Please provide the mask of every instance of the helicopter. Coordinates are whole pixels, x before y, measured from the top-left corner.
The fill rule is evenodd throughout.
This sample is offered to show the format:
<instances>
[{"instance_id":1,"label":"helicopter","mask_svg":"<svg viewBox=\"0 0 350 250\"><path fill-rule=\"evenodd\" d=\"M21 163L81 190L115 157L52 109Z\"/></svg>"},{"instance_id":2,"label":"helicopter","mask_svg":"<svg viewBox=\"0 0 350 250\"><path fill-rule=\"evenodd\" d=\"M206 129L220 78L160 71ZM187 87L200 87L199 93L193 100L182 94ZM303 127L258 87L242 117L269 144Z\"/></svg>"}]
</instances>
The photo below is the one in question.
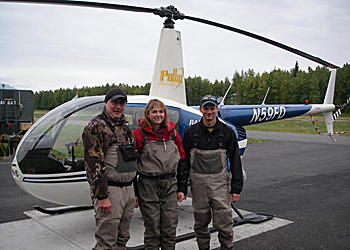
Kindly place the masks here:
<instances>
[{"instance_id":1,"label":"helicopter","mask_svg":"<svg viewBox=\"0 0 350 250\"><path fill-rule=\"evenodd\" d=\"M331 69L328 86L323 104L270 105L263 102L259 105L224 105L225 96L220 101L218 117L234 131L238 140L241 156L243 156L247 143L247 136L244 126L289 118L303 115L324 114L328 136L333 137L333 122L347 105L350 99L343 106L337 106L333 104L336 74L338 66L296 49L272 40L249 32L226 25L200 18L186 15L180 12L173 6L154 8L82 1L44 0L28 1L22 0L0 0L0 2L23 3L50 4L97 8L137 12L153 14L165 18L161 32L149 96L142 95L128 96L128 101L125 113L131 129L136 129L138 119L142 117L144 108L149 100L156 98L164 102L169 111L170 120L175 124L181 138L187 127L200 121L201 117L198 107L190 107L186 105L186 97L181 32L173 28L176 20L188 20L201 23L244 35L275 46L318 63ZM12 175L15 181L23 190L36 197L43 200L63 205L80 206L91 206L90 189L86 176L83 157L83 148L81 136L83 128L94 116L100 113L104 104L104 96L92 96L88 97L75 98L68 102L61 105L47 113L34 124L23 137L18 146L11 167Z\"/></svg>"}]
</instances>

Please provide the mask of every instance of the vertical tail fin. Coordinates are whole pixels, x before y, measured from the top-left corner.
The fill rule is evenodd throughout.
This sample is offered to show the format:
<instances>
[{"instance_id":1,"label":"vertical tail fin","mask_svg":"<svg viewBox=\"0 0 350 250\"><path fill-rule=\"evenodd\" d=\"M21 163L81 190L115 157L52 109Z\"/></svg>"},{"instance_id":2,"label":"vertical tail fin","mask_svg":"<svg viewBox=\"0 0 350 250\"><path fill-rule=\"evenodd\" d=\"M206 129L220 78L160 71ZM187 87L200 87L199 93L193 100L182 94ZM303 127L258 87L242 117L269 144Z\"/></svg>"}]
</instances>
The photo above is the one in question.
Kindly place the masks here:
<instances>
[{"instance_id":1,"label":"vertical tail fin","mask_svg":"<svg viewBox=\"0 0 350 250\"><path fill-rule=\"evenodd\" d=\"M323 105L324 104L333 104L334 95L335 85L336 74L336 70L332 70L331 73L327 89L324 101Z\"/></svg>"},{"instance_id":2,"label":"vertical tail fin","mask_svg":"<svg viewBox=\"0 0 350 250\"><path fill-rule=\"evenodd\" d=\"M335 85L336 74L336 70L332 70L331 73L327 89L324 101L323 105L324 104L333 104L334 95ZM324 118L328 135L332 135L333 133L333 124L332 111L328 111L330 112L324 112Z\"/></svg>"},{"instance_id":3,"label":"vertical tail fin","mask_svg":"<svg viewBox=\"0 0 350 250\"><path fill-rule=\"evenodd\" d=\"M186 97L184 77L183 57L182 52L182 46L181 33L176 30L167 28L163 28L161 32L156 61L151 85L150 94L151 96L162 97L176 101L183 104L186 104Z\"/></svg>"}]
</instances>

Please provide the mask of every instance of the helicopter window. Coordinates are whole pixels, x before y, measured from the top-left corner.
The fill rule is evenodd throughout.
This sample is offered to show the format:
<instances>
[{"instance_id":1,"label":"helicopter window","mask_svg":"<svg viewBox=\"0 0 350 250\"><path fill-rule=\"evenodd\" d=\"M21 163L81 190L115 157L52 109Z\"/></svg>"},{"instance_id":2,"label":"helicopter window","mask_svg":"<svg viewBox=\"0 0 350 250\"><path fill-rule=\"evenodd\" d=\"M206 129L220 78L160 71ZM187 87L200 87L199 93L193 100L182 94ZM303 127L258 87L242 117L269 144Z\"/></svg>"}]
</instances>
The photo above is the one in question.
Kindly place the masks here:
<instances>
[{"instance_id":1,"label":"helicopter window","mask_svg":"<svg viewBox=\"0 0 350 250\"><path fill-rule=\"evenodd\" d=\"M131 130L133 130L137 128L138 126L138 120L143 117L143 114L145 106L136 106L138 107L131 106L127 106L124 113L128 122L128 124Z\"/></svg>"},{"instance_id":2,"label":"helicopter window","mask_svg":"<svg viewBox=\"0 0 350 250\"><path fill-rule=\"evenodd\" d=\"M169 119L169 120L173 122L175 125L176 130L178 131L179 129L179 119L180 115L178 110L173 109L169 109L168 107Z\"/></svg>"},{"instance_id":3,"label":"helicopter window","mask_svg":"<svg viewBox=\"0 0 350 250\"><path fill-rule=\"evenodd\" d=\"M84 128L92 118L101 112L104 103L99 103L80 110L74 113L67 118L67 120L61 130L52 149L52 155L60 161L62 161L66 170L71 172L78 171L84 171L84 155L82 138L81 136Z\"/></svg>"}]
</instances>

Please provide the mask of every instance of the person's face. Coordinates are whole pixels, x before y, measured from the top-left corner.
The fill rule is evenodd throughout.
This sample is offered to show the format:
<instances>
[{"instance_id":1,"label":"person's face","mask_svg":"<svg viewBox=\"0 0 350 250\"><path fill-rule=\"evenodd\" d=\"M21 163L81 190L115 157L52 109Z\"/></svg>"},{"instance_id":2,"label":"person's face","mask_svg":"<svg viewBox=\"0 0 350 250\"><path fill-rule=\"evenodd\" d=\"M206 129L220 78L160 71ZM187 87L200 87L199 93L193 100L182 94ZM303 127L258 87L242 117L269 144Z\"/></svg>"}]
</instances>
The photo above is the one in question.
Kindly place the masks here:
<instances>
[{"instance_id":1,"label":"person's face","mask_svg":"<svg viewBox=\"0 0 350 250\"><path fill-rule=\"evenodd\" d=\"M218 111L218 107L212 104L206 104L205 106L201 107L200 106L200 110L203 115L203 119L208 122L210 122L216 119L216 115Z\"/></svg>"},{"instance_id":2,"label":"person's face","mask_svg":"<svg viewBox=\"0 0 350 250\"><path fill-rule=\"evenodd\" d=\"M163 121L165 117L165 112L163 108L157 107L155 107L149 111L148 118L149 118L153 128L156 127L160 126L160 125Z\"/></svg>"},{"instance_id":3,"label":"person's face","mask_svg":"<svg viewBox=\"0 0 350 250\"><path fill-rule=\"evenodd\" d=\"M106 102L105 107L106 107L106 111L110 114L116 119L121 118L124 112L126 104L126 102L124 98L119 98L114 101L113 101L110 99Z\"/></svg>"}]
</instances>

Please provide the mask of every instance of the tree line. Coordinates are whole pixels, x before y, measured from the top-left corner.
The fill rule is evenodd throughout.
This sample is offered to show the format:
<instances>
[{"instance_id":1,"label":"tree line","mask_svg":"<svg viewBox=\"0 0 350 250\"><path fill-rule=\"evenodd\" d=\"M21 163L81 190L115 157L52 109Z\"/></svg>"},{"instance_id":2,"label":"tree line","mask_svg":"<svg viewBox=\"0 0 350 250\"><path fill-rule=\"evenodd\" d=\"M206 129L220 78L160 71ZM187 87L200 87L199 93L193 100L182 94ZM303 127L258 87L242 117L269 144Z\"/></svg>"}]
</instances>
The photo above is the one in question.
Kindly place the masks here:
<instances>
[{"instance_id":1,"label":"tree line","mask_svg":"<svg viewBox=\"0 0 350 250\"><path fill-rule=\"evenodd\" d=\"M191 106L199 105L200 99L205 95L210 94L216 96L224 96L232 82L232 86L225 99L225 104L261 104L269 87L270 88L264 104L304 104L306 99L310 104L315 103L323 103L324 98L327 87L330 74L330 70L325 67L316 67L316 70L309 67L307 71L300 70L297 61L295 67L290 70L273 69L271 72L257 73L250 69L245 72L235 72L232 76L220 81L216 80L212 82L208 79L197 76L185 78L186 91L187 97L187 104ZM124 83L114 84L107 83L106 85L93 87L71 88L35 92L35 109L39 109L50 110L70 100L78 95L80 97L98 95L104 95L110 88L119 87L125 90L128 95L148 95L150 88L150 82L142 86L137 85L130 86ZM343 67L337 70L334 104L341 105L350 95L350 65L346 63ZM346 113L350 114L350 108L346 108Z\"/></svg>"}]
</instances>

